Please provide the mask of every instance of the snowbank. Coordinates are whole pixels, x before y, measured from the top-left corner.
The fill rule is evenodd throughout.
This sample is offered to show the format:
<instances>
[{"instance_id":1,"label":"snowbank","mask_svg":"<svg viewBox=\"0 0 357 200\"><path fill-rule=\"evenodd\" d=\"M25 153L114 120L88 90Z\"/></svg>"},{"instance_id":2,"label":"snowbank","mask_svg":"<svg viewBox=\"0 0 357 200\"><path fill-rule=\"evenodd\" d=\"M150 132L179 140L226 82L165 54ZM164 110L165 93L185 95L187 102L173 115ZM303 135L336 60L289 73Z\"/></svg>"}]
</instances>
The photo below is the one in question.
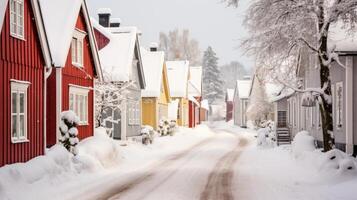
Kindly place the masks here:
<instances>
[{"instance_id":1,"label":"snowbank","mask_svg":"<svg viewBox=\"0 0 357 200\"><path fill-rule=\"evenodd\" d=\"M100 130L96 130L95 135L80 142L78 146L79 154L75 156L67 151L62 145L55 145L47 151L46 155L37 157L25 163L17 163L0 168L0 199L25 199L28 194L32 193L33 187L44 186L42 185L54 186L58 184L62 184L69 180L76 179L80 174L99 171L113 166L118 164L120 160L118 144L106 135L104 130L98 129ZM22 192L19 194L19 188L22 188Z\"/></svg>"},{"instance_id":2,"label":"snowbank","mask_svg":"<svg viewBox=\"0 0 357 200\"><path fill-rule=\"evenodd\" d=\"M315 150L314 138L306 131L302 131L298 133L297 133L292 142L292 150L293 154L295 157L296 158L301 156L307 152L311 152Z\"/></svg>"}]
</instances>

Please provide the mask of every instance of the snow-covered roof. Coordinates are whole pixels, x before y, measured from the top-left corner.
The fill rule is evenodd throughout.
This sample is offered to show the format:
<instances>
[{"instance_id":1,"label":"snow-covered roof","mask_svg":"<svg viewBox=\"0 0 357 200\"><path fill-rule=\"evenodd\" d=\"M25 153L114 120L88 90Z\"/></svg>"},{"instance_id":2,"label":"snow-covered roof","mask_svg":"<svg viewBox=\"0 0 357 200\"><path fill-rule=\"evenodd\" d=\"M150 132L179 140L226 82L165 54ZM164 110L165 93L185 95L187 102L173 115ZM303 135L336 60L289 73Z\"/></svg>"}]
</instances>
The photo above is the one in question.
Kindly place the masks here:
<instances>
[{"instance_id":1,"label":"snow-covered roof","mask_svg":"<svg viewBox=\"0 0 357 200\"><path fill-rule=\"evenodd\" d=\"M172 97L187 97L188 76L189 70L189 61L167 61L166 64L170 89L171 98Z\"/></svg>"},{"instance_id":2,"label":"snow-covered roof","mask_svg":"<svg viewBox=\"0 0 357 200\"><path fill-rule=\"evenodd\" d=\"M8 0L0 0L0 32L2 29L2 27L4 19L5 13L6 13L7 5Z\"/></svg>"},{"instance_id":3,"label":"snow-covered roof","mask_svg":"<svg viewBox=\"0 0 357 200\"><path fill-rule=\"evenodd\" d=\"M164 59L164 52L162 51L151 52L142 47L141 48L141 54L144 72L144 74L146 82L146 87L141 93L143 98L144 97L158 97L160 96L162 80L163 73Z\"/></svg>"},{"instance_id":4,"label":"snow-covered roof","mask_svg":"<svg viewBox=\"0 0 357 200\"><path fill-rule=\"evenodd\" d=\"M54 0L39 0L42 15L44 24L51 53L52 59L53 64L58 67L64 67L65 65L74 31L79 12L82 4L82 0L60 0L62 1Z\"/></svg>"},{"instance_id":5,"label":"snow-covered roof","mask_svg":"<svg viewBox=\"0 0 357 200\"><path fill-rule=\"evenodd\" d=\"M113 11L109 8L99 8L97 11L98 14L111 14L112 12Z\"/></svg>"},{"instance_id":6,"label":"snow-covered roof","mask_svg":"<svg viewBox=\"0 0 357 200\"><path fill-rule=\"evenodd\" d=\"M200 106L198 101L197 101L193 95L188 95L188 100L192 102L198 106Z\"/></svg>"},{"instance_id":7,"label":"snow-covered roof","mask_svg":"<svg viewBox=\"0 0 357 200\"><path fill-rule=\"evenodd\" d=\"M101 26L97 21L92 18L93 27L99 31L110 40L109 44L107 45L99 51L99 55L103 70L105 74L105 78L109 79L109 81L116 81L114 82L125 81L123 82L129 81L131 72L132 62L134 58L135 48L137 40L137 27L114 27L106 28Z\"/></svg>"},{"instance_id":8,"label":"snow-covered roof","mask_svg":"<svg viewBox=\"0 0 357 200\"><path fill-rule=\"evenodd\" d=\"M226 93L227 97L226 101L233 101L234 97L234 89L227 89Z\"/></svg>"},{"instance_id":9,"label":"snow-covered roof","mask_svg":"<svg viewBox=\"0 0 357 200\"><path fill-rule=\"evenodd\" d=\"M355 33L357 29L355 30L353 34L343 27L343 24L340 22L335 24L330 28L328 44L329 49L334 48L332 47L336 46L336 51L345 51L349 52L353 51L357 51L357 34Z\"/></svg>"},{"instance_id":10,"label":"snow-covered roof","mask_svg":"<svg viewBox=\"0 0 357 200\"><path fill-rule=\"evenodd\" d=\"M188 89L188 93L193 96L198 97L202 96L202 67L200 66L191 66L190 69L190 76L189 80L190 84Z\"/></svg>"},{"instance_id":11,"label":"snow-covered roof","mask_svg":"<svg viewBox=\"0 0 357 200\"><path fill-rule=\"evenodd\" d=\"M251 80L237 80L237 85L236 89L238 90L238 94L240 99L249 98L249 94L251 85Z\"/></svg>"},{"instance_id":12,"label":"snow-covered roof","mask_svg":"<svg viewBox=\"0 0 357 200\"><path fill-rule=\"evenodd\" d=\"M206 109L204 110L209 110L209 104L208 100L205 99L201 101L201 108Z\"/></svg>"}]
</instances>

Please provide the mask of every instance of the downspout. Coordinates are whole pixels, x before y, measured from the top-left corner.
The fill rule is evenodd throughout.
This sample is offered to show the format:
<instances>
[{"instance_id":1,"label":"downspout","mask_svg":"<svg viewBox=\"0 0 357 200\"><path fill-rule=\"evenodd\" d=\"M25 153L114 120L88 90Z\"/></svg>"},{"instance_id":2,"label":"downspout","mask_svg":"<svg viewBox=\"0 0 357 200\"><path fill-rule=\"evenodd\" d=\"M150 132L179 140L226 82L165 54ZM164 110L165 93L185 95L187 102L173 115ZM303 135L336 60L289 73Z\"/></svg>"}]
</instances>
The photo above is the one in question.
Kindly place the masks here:
<instances>
[{"instance_id":1,"label":"downspout","mask_svg":"<svg viewBox=\"0 0 357 200\"><path fill-rule=\"evenodd\" d=\"M47 68L49 69L44 71L44 102L44 149L45 151L47 147L47 80L52 72L52 67ZM45 152L46 155L46 150Z\"/></svg>"},{"instance_id":2,"label":"downspout","mask_svg":"<svg viewBox=\"0 0 357 200\"><path fill-rule=\"evenodd\" d=\"M353 95L353 57L351 56L347 56L346 59L345 80L345 85L346 90L345 91L346 98L345 100L346 106L344 106L346 110L345 109L346 125L346 153L351 154L355 153L354 152L354 145L353 124L353 100L354 102Z\"/></svg>"}]
</instances>

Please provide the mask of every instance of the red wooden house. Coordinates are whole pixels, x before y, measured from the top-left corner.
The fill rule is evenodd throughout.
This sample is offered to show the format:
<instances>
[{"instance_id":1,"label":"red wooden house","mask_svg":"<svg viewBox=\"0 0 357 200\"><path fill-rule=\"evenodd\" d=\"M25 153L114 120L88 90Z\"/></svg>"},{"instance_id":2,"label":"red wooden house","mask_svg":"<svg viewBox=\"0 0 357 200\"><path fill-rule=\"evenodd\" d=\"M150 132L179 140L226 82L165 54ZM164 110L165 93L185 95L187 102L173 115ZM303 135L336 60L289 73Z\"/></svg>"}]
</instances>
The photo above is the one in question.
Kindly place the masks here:
<instances>
[{"instance_id":1,"label":"red wooden house","mask_svg":"<svg viewBox=\"0 0 357 200\"><path fill-rule=\"evenodd\" d=\"M191 66L190 68L189 75L188 91L189 107L189 127L192 128L196 127L197 125L201 123L200 114L200 107L201 107L200 103L202 99L202 67L200 66L195 67Z\"/></svg>"},{"instance_id":2,"label":"red wooden house","mask_svg":"<svg viewBox=\"0 0 357 200\"><path fill-rule=\"evenodd\" d=\"M234 93L234 89L227 89L225 98L226 106L226 117L225 117L227 122L232 120L233 118L233 103Z\"/></svg>"},{"instance_id":3,"label":"red wooden house","mask_svg":"<svg viewBox=\"0 0 357 200\"><path fill-rule=\"evenodd\" d=\"M45 99L45 74L48 68L46 66L50 67L51 62L43 27L41 23L39 10L33 0L0 0L0 86L1 90L0 95L0 166L17 162L24 162L37 156L44 154L45 146Z\"/></svg>"},{"instance_id":4,"label":"red wooden house","mask_svg":"<svg viewBox=\"0 0 357 200\"><path fill-rule=\"evenodd\" d=\"M94 95L95 79L102 79L101 71L96 43L87 8L86 1L78 0L63 0L57 1L37 0L42 14L52 60L52 72L47 80L47 100L48 104L47 109L46 131L47 139L46 137L47 146L51 146L57 143L60 135L59 130L60 115L62 111L69 110L73 110L80 119L79 132L79 140L93 135L94 129Z\"/></svg>"}]
</instances>

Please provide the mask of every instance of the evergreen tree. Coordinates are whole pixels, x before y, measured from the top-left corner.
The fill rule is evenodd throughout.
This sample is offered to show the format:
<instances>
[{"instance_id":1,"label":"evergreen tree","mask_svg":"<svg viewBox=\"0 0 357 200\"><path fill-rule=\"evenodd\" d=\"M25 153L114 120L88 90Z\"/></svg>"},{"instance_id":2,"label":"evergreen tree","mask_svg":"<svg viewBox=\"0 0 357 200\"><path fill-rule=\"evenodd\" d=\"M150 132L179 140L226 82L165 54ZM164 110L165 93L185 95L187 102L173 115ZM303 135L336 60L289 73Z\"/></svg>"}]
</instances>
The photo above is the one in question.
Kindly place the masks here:
<instances>
[{"instance_id":1,"label":"evergreen tree","mask_svg":"<svg viewBox=\"0 0 357 200\"><path fill-rule=\"evenodd\" d=\"M204 53L203 60L203 97L209 101L209 103L218 102L216 101L223 100L224 94L224 83L221 78L221 74L218 65L218 59L215 52L213 51L212 46L211 48L210 45Z\"/></svg>"}]
</instances>

